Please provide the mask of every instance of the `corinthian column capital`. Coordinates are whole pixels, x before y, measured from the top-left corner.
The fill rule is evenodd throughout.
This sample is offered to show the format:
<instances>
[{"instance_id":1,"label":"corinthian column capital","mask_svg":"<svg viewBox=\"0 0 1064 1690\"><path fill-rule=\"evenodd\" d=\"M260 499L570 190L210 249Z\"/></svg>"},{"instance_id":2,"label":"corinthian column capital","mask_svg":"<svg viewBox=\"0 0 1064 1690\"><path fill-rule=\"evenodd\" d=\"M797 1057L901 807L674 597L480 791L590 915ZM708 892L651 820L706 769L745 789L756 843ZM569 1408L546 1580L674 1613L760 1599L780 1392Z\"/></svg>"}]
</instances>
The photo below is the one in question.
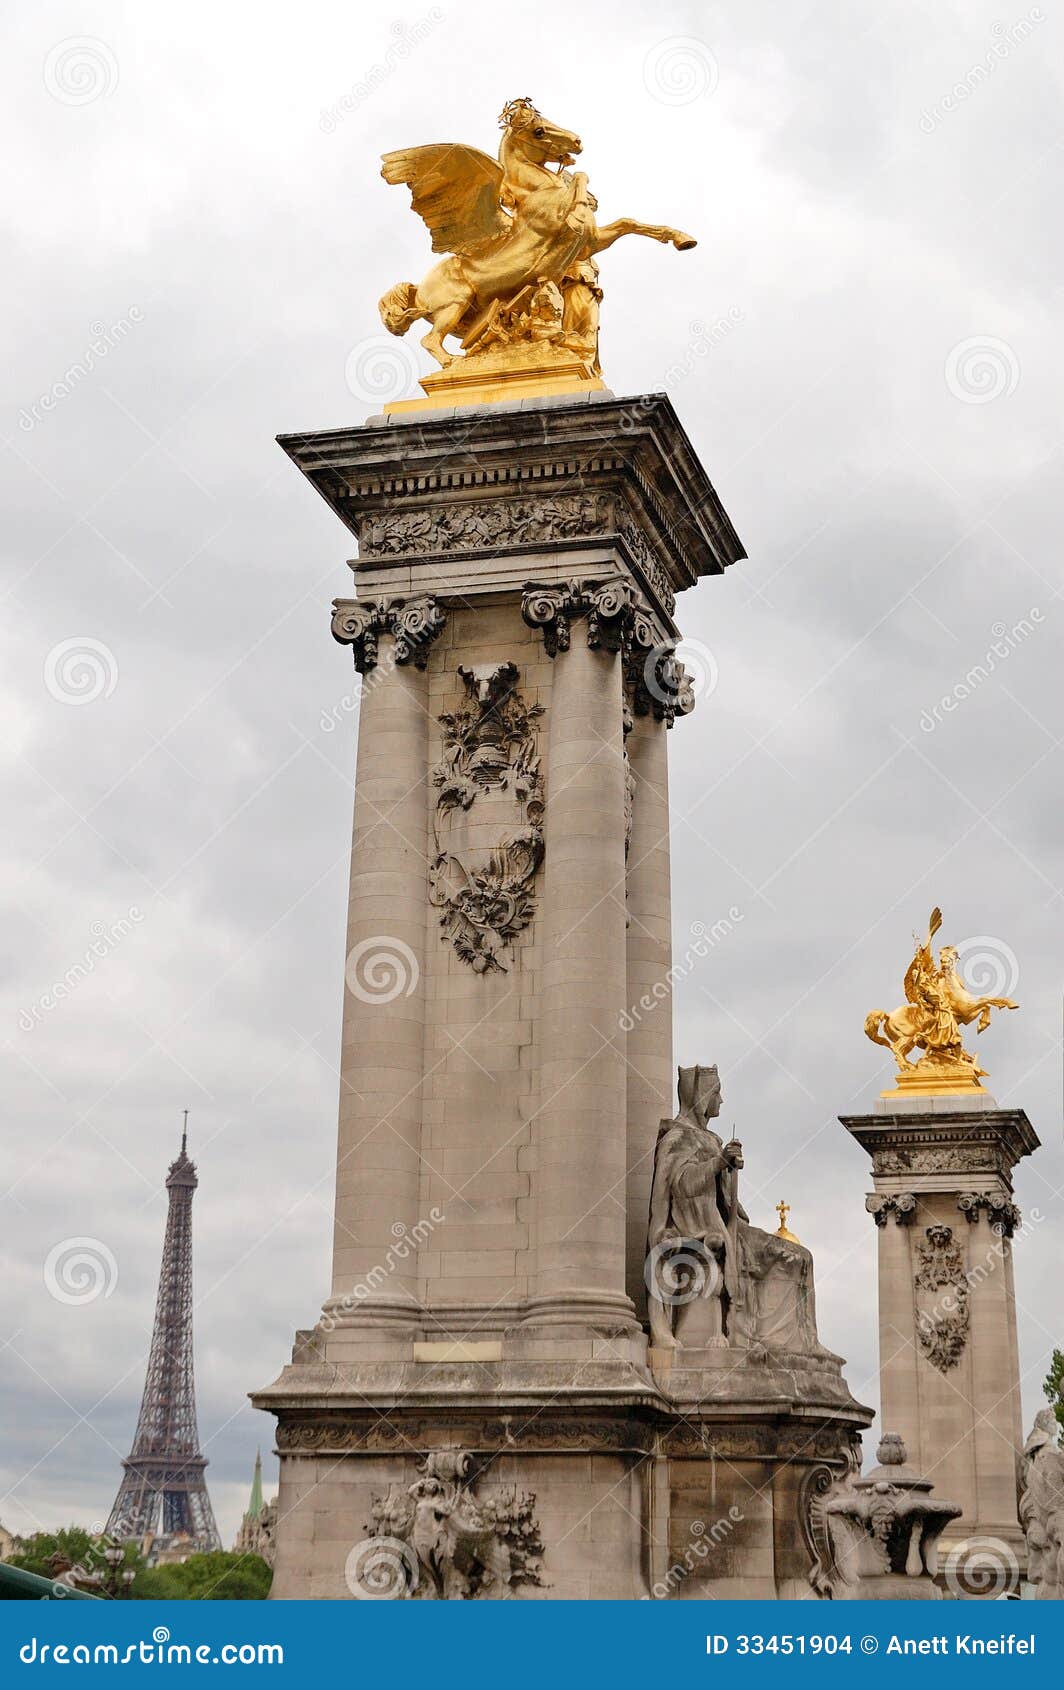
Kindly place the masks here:
<instances>
[{"instance_id":1,"label":"corinthian column capital","mask_svg":"<svg viewBox=\"0 0 1064 1690\"><path fill-rule=\"evenodd\" d=\"M626 679L630 691L634 713L639 716L651 715L671 729L676 718L690 714L695 704L695 696L691 681L682 663L675 655L675 643L659 641L650 627L647 638L641 639L637 628L626 663Z\"/></svg>"},{"instance_id":2,"label":"corinthian column capital","mask_svg":"<svg viewBox=\"0 0 1064 1690\"><path fill-rule=\"evenodd\" d=\"M587 646L593 650L601 649L615 654L629 649L637 623L651 629L650 620L631 586L619 579L573 579L558 583L527 583L523 591L521 609L525 624L542 631L547 654L552 657L569 649L571 638L571 623L579 618L586 621Z\"/></svg>"},{"instance_id":3,"label":"corinthian column capital","mask_svg":"<svg viewBox=\"0 0 1064 1690\"><path fill-rule=\"evenodd\" d=\"M419 670L426 667L430 647L445 625L446 613L436 599L426 596L417 599L389 598L358 600L338 599L334 601L331 631L338 643L351 645L356 669L361 675L375 668L378 660L378 642L381 634L391 634L394 640L395 663L402 665L412 662Z\"/></svg>"}]
</instances>

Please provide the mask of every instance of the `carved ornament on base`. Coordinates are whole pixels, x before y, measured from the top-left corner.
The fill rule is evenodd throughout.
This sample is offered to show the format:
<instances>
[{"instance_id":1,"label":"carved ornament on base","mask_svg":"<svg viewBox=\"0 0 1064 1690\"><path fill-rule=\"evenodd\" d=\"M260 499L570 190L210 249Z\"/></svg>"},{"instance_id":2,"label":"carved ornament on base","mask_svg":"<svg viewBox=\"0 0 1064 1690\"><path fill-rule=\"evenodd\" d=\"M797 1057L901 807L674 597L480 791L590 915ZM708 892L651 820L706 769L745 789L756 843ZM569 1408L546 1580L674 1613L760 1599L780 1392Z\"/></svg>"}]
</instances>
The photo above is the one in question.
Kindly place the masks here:
<instances>
[{"instance_id":1,"label":"carved ornament on base","mask_svg":"<svg viewBox=\"0 0 1064 1690\"><path fill-rule=\"evenodd\" d=\"M393 1490L374 1500L364 1563L371 1567L374 1540L389 1540L398 1547L408 1586L403 1594L416 1599L469 1600L485 1594L494 1597L506 1594L504 1587L522 1583L540 1585L543 1547L534 1514L535 1495L519 1495L515 1487L510 1494L479 1501L473 1490L482 1471L471 1454L458 1450L437 1450L424 1456L419 1478L406 1489Z\"/></svg>"}]
</instances>

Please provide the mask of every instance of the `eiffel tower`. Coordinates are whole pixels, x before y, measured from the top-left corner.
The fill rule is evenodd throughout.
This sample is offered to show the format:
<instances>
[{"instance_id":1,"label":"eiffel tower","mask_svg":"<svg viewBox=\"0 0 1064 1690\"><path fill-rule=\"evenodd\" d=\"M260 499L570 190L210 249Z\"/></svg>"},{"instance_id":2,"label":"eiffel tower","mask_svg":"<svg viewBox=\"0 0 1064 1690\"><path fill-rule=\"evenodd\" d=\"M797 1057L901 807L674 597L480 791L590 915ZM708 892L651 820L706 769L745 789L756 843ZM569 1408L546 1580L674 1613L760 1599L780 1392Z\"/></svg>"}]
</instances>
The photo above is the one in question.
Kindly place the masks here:
<instances>
[{"instance_id":1,"label":"eiffel tower","mask_svg":"<svg viewBox=\"0 0 1064 1690\"><path fill-rule=\"evenodd\" d=\"M137 1428L129 1457L123 1463L124 1475L107 1523L107 1533L120 1541L142 1538L146 1534L187 1534L195 1553L222 1548L205 1481L206 1460L200 1452L195 1403L192 1316L192 1198L198 1184L195 1167L187 1153L187 1110L179 1155L170 1165L166 1182L169 1204L151 1347Z\"/></svg>"}]
</instances>

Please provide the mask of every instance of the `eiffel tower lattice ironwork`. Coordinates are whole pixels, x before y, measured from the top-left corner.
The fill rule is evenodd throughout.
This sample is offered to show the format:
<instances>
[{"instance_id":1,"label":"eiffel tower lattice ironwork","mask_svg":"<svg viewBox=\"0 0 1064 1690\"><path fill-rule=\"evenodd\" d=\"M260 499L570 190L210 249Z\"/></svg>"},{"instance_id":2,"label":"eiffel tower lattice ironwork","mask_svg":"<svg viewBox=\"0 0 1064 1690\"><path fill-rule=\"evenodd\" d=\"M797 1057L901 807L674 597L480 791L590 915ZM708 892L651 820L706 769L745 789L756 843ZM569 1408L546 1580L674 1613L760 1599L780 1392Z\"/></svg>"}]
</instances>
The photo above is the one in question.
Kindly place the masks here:
<instances>
[{"instance_id":1,"label":"eiffel tower lattice ironwork","mask_svg":"<svg viewBox=\"0 0 1064 1690\"><path fill-rule=\"evenodd\" d=\"M169 1167L166 1183L169 1205L150 1354L137 1428L130 1455L123 1463L124 1475L107 1523L107 1532L121 1541L153 1534L187 1534L197 1552L222 1548L205 1481L206 1460L200 1451L195 1404L192 1305L192 1199L198 1184L195 1166L187 1154L187 1110L180 1154Z\"/></svg>"}]
</instances>

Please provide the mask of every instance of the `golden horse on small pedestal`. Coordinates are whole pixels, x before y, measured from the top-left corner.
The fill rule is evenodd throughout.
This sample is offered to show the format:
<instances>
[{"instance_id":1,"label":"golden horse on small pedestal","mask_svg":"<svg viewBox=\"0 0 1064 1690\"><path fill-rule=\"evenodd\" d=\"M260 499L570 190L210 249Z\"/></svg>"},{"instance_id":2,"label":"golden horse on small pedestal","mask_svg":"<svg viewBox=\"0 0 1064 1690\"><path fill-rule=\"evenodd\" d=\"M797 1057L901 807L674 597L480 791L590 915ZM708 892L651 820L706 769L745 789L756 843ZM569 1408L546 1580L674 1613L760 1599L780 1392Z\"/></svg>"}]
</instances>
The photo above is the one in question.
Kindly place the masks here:
<instances>
[{"instance_id":1,"label":"golden horse on small pedestal","mask_svg":"<svg viewBox=\"0 0 1064 1690\"><path fill-rule=\"evenodd\" d=\"M586 367L583 379L598 378L598 287L595 257L625 235L636 234L685 250L696 245L694 238L676 229L625 218L599 227L586 173L568 169L581 149L580 136L545 119L528 98L509 101L500 118L503 134L497 160L470 146L440 143L384 154L382 174L386 182L410 186L413 206L429 228L434 251L448 254L418 285L403 281L387 291L380 301L381 318L390 332L401 336L420 318L432 325L421 343L445 370L458 360L443 344L448 336L458 337L467 356L491 354L494 373L547 366Z\"/></svg>"}]
</instances>

